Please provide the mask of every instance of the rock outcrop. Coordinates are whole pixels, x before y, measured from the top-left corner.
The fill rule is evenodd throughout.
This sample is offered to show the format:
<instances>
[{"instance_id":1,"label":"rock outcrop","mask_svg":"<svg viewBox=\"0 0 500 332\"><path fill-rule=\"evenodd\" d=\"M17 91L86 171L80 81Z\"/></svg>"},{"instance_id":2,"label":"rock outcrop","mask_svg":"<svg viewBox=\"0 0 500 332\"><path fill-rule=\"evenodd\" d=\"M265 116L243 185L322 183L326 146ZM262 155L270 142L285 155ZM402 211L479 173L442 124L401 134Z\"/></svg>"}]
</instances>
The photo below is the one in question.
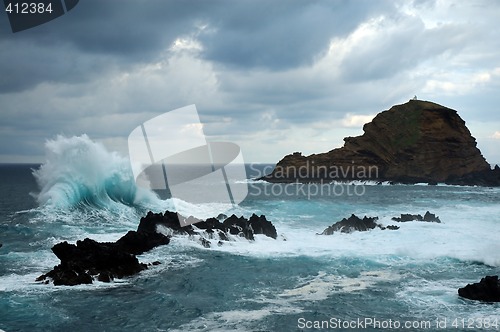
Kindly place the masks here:
<instances>
[{"instance_id":1,"label":"rock outcrop","mask_svg":"<svg viewBox=\"0 0 500 332\"><path fill-rule=\"evenodd\" d=\"M357 137L346 137L344 146L325 153L304 156L298 152L285 156L277 165L272 173L261 178L270 182L311 182L357 180L390 181L400 183L444 183L466 185L485 185L496 186L500 185L500 169L492 170L476 145L476 141L456 111L428 101L412 100L404 104L395 106L378 114L371 122L364 125L364 134Z\"/></svg>"},{"instance_id":2,"label":"rock outcrop","mask_svg":"<svg viewBox=\"0 0 500 332\"><path fill-rule=\"evenodd\" d=\"M392 220L399 222L419 221L428 222L432 222L441 223L440 219L436 215L431 213L428 211L424 214L423 218L421 214L412 215L414 214L403 214L402 213L400 217L393 217Z\"/></svg>"},{"instance_id":3,"label":"rock outcrop","mask_svg":"<svg viewBox=\"0 0 500 332\"><path fill-rule=\"evenodd\" d=\"M345 218L329 227L324 230L320 235L331 235L336 232L346 233L350 233L354 231L367 231L373 229L377 227L383 229L383 227L374 221L378 220L378 217L366 217L366 216L362 219L353 214L349 218Z\"/></svg>"},{"instance_id":4,"label":"rock outcrop","mask_svg":"<svg viewBox=\"0 0 500 332\"><path fill-rule=\"evenodd\" d=\"M401 227L394 225L389 225L385 227L382 225L376 222L379 218L377 217L368 217L366 216L362 219L353 214L348 218L344 218L340 221L335 223L327 228L321 233L318 235L331 235L337 232L346 233L350 233L356 231L366 231L378 228L382 230L397 230ZM427 211L423 217L419 214L401 214L401 217L395 217L391 218L393 221L400 222L419 221L426 222L432 222L441 223L439 217Z\"/></svg>"},{"instance_id":5,"label":"rock outcrop","mask_svg":"<svg viewBox=\"0 0 500 332\"><path fill-rule=\"evenodd\" d=\"M115 278L121 278L133 275L147 268L146 264L141 264L135 256L123 250L115 243L100 243L87 238L82 241L77 241L76 245L65 242L56 244L52 249L53 253L61 260L61 263L48 273L37 278L37 282L52 279L54 285L66 285L71 286L81 284L91 284L96 276L99 281L109 282Z\"/></svg>"},{"instance_id":6,"label":"rock outcrop","mask_svg":"<svg viewBox=\"0 0 500 332\"><path fill-rule=\"evenodd\" d=\"M176 213L168 211L163 214L149 212L146 216L141 219L138 230L149 231L155 230L159 227L164 227L164 231L174 235L179 234L196 235L200 235L200 231L208 234L210 239L225 241L229 238L229 234L243 237L249 240L254 240L254 234L262 234L275 239L277 238L277 232L273 224L262 215L260 217L254 214L248 219L244 217L238 217L233 214L229 217L223 216L219 219L213 218L209 218L205 220L188 220L189 226L180 227L179 217ZM208 245L205 241L203 245ZM195 217L189 217L188 219Z\"/></svg>"},{"instance_id":7,"label":"rock outcrop","mask_svg":"<svg viewBox=\"0 0 500 332\"><path fill-rule=\"evenodd\" d=\"M489 302L500 302L500 284L498 276L487 276L481 279L479 283L470 284L458 290L459 297L460 296L468 299Z\"/></svg>"},{"instance_id":8,"label":"rock outcrop","mask_svg":"<svg viewBox=\"0 0 500 332\"><path fill-rule=\"evenodd\" d=\"M95 279L105 282L109 282L116 278L122 278L136 274L147 268L147 265L139 262L136 256L161 245L169 244L171 236L178 235L199 235L198 239L201 245L207 248L211 247L211 239L218 239L218 245L230 240L230 234L243 237L249 240L254 240L254 234L263 234L272 238L277 239L277 233L273 224L262 215L259 217L254 214L248 219L233 215L229 217L219 215L223 222L215 218L210 218L206 220L190 220L197 222L195 226L190 225L182 227L179 218L185 218L173 212L167 211L163 213L156 213L150 212L142 218L136 231L130 231L115 242L101 243L88 238L71 245L65 241L52 246L53 253L62 261L49 272L40 276L35 280L48 283L52 280L54 285L66 285L91 284Z\"/></svg>"}]
</instances>

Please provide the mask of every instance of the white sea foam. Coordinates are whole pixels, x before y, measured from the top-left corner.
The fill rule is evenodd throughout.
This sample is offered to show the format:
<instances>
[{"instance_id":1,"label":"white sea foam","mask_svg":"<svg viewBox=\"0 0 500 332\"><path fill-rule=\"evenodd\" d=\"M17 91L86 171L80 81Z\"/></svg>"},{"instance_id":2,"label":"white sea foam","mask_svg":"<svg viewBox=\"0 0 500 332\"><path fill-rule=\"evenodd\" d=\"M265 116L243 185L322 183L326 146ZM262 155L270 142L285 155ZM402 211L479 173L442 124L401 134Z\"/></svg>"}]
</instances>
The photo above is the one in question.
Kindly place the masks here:
<instances>
[{"instance_id":1,"label":"white sea foam","mask_svg":"<svg viewBox=\"0 0 500 332\"><path fill-rule=\"evenodd\" d=\"M331 275L321 270L312 280L305 280L296 288L285 290L278 296L288 298L294 301L318 301L323 300L335 293L346 292L352 292L361 291L374 286L379 282L395 281L400 279L400 275L386 271L375 271L363 272L357 277L349 277L338 275Z\"/></svg>"},{"instance_id":2,"label":"white sea foam","mask_svg":"<svg viewBox=\"0 0 500 332\"><path fill-rule=\"evenodd\" d=\"M315 257L366 257L380 262L391 261L395 255L402 259L423 261L441 257L449 257L467 261L477 261L493 266L500 266L500 244L497 239L500 232L500 206L491 206L478 209L473 206L466 205L454 206L438 208L432 211L441 217L442 223L410 222L398 223L391 220L391 216L398 216L402 211L389 213L385 210L378 221L384 225L398 225L400 230L384 230L376 229L365 232L354 232L350 234L337 233L332 235L316 235L334 222L327 224L318 222L309 218L303 218L299 217L302 221L281 220L273 217L272 213L266 217L273 222L280 235L276 241L263 235L257 235L255 242L244 241L230 242L212 249L231 253L259 257L294 256L305 255ZM368 212L367 215L377 215L377 212Z\"/></svg>"}]
</instances>

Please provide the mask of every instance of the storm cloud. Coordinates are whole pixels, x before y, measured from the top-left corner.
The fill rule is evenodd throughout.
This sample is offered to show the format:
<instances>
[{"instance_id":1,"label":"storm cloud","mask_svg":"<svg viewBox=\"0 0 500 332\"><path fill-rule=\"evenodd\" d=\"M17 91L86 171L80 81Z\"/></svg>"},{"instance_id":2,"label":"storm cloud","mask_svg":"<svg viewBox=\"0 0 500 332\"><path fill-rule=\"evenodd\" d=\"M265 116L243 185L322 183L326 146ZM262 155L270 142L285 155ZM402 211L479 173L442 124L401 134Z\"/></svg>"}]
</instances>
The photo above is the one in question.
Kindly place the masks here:
<instances>
[{"instance_id":1,"label":"storm cloud","mask_svg":"<svg viewBox=\"0 0 500 332\"><path fill-rule=\"evenodd\" d=\"M11 32L5 12L0 17L0 139L0 162L43 161L43 141L59 134L76 135L86 134L123 154L127 153L126 139L131 130L144 121L167 111L190 104L196 104L209 139L233 141L241 145L247 161L275 162L288 153L299 150L307 154L330 150L341 145L344 136L361 134L362 121L395 104L405 102L414 95L456 109L467 122L488 160L499 163L500 153L494 148L498 140L494 134L500 130L499 96L497 92L500 87L500 43L495 35L500 4L484 1L457 2L437 1L395 3L391 1L258 1L182 0L174 1L84 0L68 14L46 24L17 33Z\"/></svg>"}]
</instances>

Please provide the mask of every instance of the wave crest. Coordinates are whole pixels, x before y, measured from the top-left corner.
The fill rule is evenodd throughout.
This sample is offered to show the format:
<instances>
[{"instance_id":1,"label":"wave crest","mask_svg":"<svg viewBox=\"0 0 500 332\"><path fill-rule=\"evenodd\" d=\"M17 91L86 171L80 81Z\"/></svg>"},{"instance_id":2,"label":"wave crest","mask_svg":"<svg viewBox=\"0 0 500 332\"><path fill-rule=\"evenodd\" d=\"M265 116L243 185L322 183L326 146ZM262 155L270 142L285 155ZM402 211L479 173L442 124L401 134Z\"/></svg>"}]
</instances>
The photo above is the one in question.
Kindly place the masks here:
<instances>
[{"instance_id":1,"label":"wave crest","mask_svg":"<svg viewBox=\"0 0 500 332\"><path fill-rule=\"evenodd\" d=\"M159 200L153 192L136 186L128 159L121 156L115 152L109 152L102 144L92 141L87 135L68 137L59 135L53 140L48 140L45 145L46 151L46 160L39 169L32 171L40 189L39 193L35 195L37 200L40 205L64 208L85 205L106 208L115 203L124 204L130 206L145 206Z\"/></svg>"}]
</instances>

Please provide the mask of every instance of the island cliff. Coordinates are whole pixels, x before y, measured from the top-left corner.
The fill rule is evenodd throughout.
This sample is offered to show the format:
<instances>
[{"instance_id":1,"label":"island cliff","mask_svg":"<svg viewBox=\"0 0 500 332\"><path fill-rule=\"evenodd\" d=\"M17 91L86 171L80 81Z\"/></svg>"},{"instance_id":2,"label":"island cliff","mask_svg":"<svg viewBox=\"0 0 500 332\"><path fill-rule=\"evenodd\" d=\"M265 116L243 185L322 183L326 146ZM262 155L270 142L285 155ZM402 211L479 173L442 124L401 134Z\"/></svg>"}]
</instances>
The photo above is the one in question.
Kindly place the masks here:
<instances>
[{"instance_id":1,"label":"island cliff","mask_svg":"<svg viewBox=\"0 0 500 332\"><path fill-rule=\"evenodd\" d=\"M496 186L500 185L500 170L497 165L493 171L476 145L476 141L456 111L429 101L411 100L404 104L394 106L378 114L371 122L364 125L364 135L344 138L344 146L325 153L304 156L298 152L285 156L276 166L272 173L261 178L270 182L309 182L363 180L388 181L399 183L442 183L466 185L481 185Z\"/></svg>"}]
</instances>

